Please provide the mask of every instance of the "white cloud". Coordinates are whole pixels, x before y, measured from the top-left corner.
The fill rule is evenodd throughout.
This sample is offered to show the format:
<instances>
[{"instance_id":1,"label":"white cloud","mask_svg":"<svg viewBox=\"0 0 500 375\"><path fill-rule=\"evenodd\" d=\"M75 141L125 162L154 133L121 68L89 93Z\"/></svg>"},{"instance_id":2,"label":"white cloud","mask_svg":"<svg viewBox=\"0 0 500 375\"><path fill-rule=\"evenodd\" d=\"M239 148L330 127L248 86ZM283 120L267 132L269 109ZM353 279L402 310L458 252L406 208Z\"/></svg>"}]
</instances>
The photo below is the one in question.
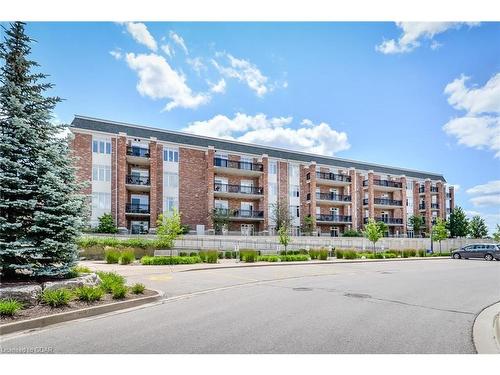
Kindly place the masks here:
<instances>
[{"instance_id":1,"label":"white cloud","mask_svg":"<svg viewBox=\"0 0 500 375\"><path fill-rule=\"evenodd\" d=\"M219 57L223 56L227 57L230 66L223 66L215 60L212 60L212 63L221 74L229 78L234 78L247 84L250 89L251 89L260 97L264 96L270 89L267 85L268 77L264 76L256 66L247 60L235 58L231 54L219 53L215 55Z\"/></svg>"},{"instance_id":2,"label":"white cloud","mask_svg":"<svg viewBox=\"0 0 500 375\"><path fill-rule=\"evenodd\" d=\"M209 120L190 123L184 130L188 132L200 135L229 139L244 142L286 148L323 155L331 155L350 148L346 132L338 132L325 123L309 124L304 127L294 128L290 127L293 117L279 117L269 118L263 114L258 114L254 116L238 113L232 119L222 115L218 115Z\"/></svg>"},{"instance_id":3,"label":"white cloud","mask_svg":"<svg viewBox=\"0 0 500 375\"><path fill-rule=\"evenodd\" d=\"M162 51L169 57L171 58L172 57L175 55L175 51L174 51L169 44L163 44L161 47Z\"/></svg>"},{"instance_id":4,"label":"white cloud","mask_svg":"<svg viewBox=\"0 0 500 375\"><path fill-rule=\"evenodd\" d=\"M495 180L493 181L489 181L488 183L474 186L475 187L469 188L466 192L469 194L499 194L500 196L500 180Z\"/></svg>"},{"instance_id":5,"label":"white cloud","mask_svg":"<svg viewBox=\"0 0 500 375\"><path fill-rule=\"evenodd\" d=\"M145 24L137 22L126 22L125 25L127 30L131 35L137 42L146 46L151 50L156 52L158 48L157 44L155 40L148 30Z\"/></svg>"},{"instance_id":6,"label":"white cloud","mask_svg":"<svg viewBox=\"0 0 500 375\"><path fill-rule=\"evenodd\" d=\"M186 59L186 61L198 75L200 74L202 70L206 70L207 69L205 65L200 57L193 57L195 58L190 58Z\"/></svg>"},{"instance_id":7,"label":"white cloud","mask_svg":"<svg viewBox=\"0 0 500 375\"><path fill-rule=\"evenodd\" d=\"M110 55L114 57L116 60L120 60L123 56L123 55L120 49L114 49L116 50L109 51Z\"/></svg>"},{"instance_id":8,"label":"white cloud","mask_svg":"<svg viewBox=\"0 0 500 375\"><path fill-rule=\"evenodd\" d=\"M183 38L174 32L172 31L170 31L169 35L173 42L182 48L186 55L189 54L188 50Z\"/></svg>"},{"instance_id":9,"label":"white cloud","mask_svg":"<svg viewBox=\"0 0 500 375\"><path fill-rule=\"evenodd\" d=\"M210 95L202 93L193 93L190 87L186 84L184 76L173 70L164 57L156 54L142 54L126 53L126 61L128 66L138 74L139 81L137 85L137 89L140 94L155 99L161 99L166 98L170 100L165 107L167 111L177 107L194 109L210 101Z\"/></svg>"},{"instance_id":10,"label":"white cloud","mask_svg":"<svg viewBox=\"0 0 500 375\"><path fill-rule=\"evenodd\" d=\"M443 126L443 130L448 134L456 137L459 144L478 149L488 149L495 152L495 157L500 157L500 73L495 73L483 87L468 88L465 84L469 78L463 75L447 85L445 88L444 93L448 95L448 103L458 110L465 110L467 113L462 117L457 117L452 119Z\"/></svg>"},{"instance_id":11,"label":"white cloud","mask_svg":"<svg viewBox=\"0 0 500 375\"><path fill-rule=\"evenodd\" d=\"M381 44L376 46L375 49L379 52L386 54L407 53L412 51L421 45L420 40L425 39L432 40L435 35L442 33L450 29L457 29L466 24L470 27L479 25L476 23L447 22L396 22L396 26L402 30L402 35L397 39L384 40ZM441 45L437 42L431 44L431 48L436 49Z\"/></svg>"},{"instance_id":12,"label":"white cloud","mask_svg":"<svg viewBox=\"0 0 500 375\"><path fill-rule=\"evenodd\" d=\"M225 93L226 87L226 83L224 79L220 79L217 84L211 84L210 90L215 93Z\"/></svg>"},{"instance_id":13,"label":"white cloud","mask_svg":"<svg viewBox=\"0 0 500 375\"><path fill-rule=\"evenodd\" d=\"M500 205L500 195L483 195L485 196L480 196L471 198L470 201L475 207L490 206L495 206Z\"/></svg>"}]
</instances>

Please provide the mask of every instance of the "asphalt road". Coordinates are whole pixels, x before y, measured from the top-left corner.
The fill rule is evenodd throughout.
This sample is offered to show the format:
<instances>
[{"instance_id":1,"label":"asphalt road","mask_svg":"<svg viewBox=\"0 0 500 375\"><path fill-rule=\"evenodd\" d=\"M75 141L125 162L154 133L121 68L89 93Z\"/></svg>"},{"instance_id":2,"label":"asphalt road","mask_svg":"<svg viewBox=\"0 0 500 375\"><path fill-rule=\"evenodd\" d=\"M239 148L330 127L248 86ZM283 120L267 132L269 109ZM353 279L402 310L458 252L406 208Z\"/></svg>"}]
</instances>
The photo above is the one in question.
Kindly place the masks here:
<instances>
[{"instance_id":1,"label":"asphalt road","mask_svg":"<svg viewBox=\"0 0 500 375\"><path fill-rule=\"evenodd\" d=\"M56 353L475 353L471 335L474 318L485 307L500 300L500 262L492 262L468 260L433 260L418 261L246 268L184 272L168 267L133 267L123 268L129 282L141 281L154 288L164 290L169 297L195 293L185 297L126 312L66 323L26 334L2 337L1 348L50 347Z\"/></svg>"}]
</instances>

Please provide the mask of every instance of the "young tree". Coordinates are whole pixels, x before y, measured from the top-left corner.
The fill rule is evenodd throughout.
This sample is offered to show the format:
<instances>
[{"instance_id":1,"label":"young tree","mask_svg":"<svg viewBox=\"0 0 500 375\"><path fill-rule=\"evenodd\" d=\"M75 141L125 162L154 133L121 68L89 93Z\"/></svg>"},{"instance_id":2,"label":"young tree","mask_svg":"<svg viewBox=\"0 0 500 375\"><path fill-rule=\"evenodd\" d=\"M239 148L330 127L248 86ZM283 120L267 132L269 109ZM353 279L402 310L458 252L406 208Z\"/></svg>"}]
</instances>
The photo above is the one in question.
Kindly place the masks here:
<instances>
[{"instance_id":1,"label":"young tree","mask_svg":"<svg viewBox=\"0 0 500 375\"><path fill-rule=\"evenodd\" d=\"M462 208L457 206L453 210L450 215L447 224L447 228L450 232L450 237L466 237L468 233L468 228L469 222Z\"/></svg>"},{"instance_id":2,"label":"young tree","mask_svg":"<svg viewBox=\"0 0 500 375\"><path fill-rule=\"evenodd\" d=\"M440 255L442 253L441 248L441 241L447 238L448 238L449 232L447 228L446 229L446 224L444 220L440 218L437 218L435 223L432 228L432 236L434 241L438 241L439 243L439 251Z\"/></svg>"},{"instance_id":3,"label":"young tree","mask_svg":"<svg viewBox=\"0 0 500 375\"><path fill-rule=\"evenodd\" d=\"M411 225L412 225L413 229L415 235L420 235L422 229L424 225L424 220L422 216L420 215L412 215L408 220Z\"/></svg>"},{"instance_id":4,"label":"young tree","mask_svg":"<svg viewBox=\"0 0 500 375\"><path fill-rule=\"evenodd\" d=\"M284 246L285 250L285 256L287 252L287 247L290 242L291 242L291 238L289 232L289 231L285 226L281 226L278 230L278 232L280 244Z\"/></svg>"},{"instance_id":5,"label":"young tree","mask_svg":"<svg viewBox=\"0 0 500 375\"><path fill-rule=\"evenodd\" d=\"M477 239L486 237L488 233L488 230L486 225L484 219L477 215L473 216L469 224L469 235L473 238L477 238Z\"/></svg>"},{"instance_id":6,"label":"young tree","mask_svg":"<svg viewBox=\"0 0 500 375\"><path fill-rule=\"evenodd\" d=\"M97 232L102 233L115 233L119 232L115 224L112 215L109 213L107 213L102 215L102 216L98 218L99 222L99 224L97 228Z\"/></svg>"},{"instance_id":7,"label":"young tree","mask_svg":"<svg viewBox=\"0 0 500 375\"><path fill-rule=\"evenodd\" d=\"M496 226L496 230L493 234L493 238L496 242L500 242L500 224L497 224Z\"/></svg>"},{"instance_id":8,"label":"young tree","mask_svg":"<svg viewBox=\"0 0 500 375\"><path fill-rule=\"evenodd\" d=\"M304 222L303 229L304 233L311 236L313 232L315 224L315 219L313 216L309 215L305 217L304 218Z\"/></svg>"},{"instance_id":9,"label":"young tree","mask_svg":"<svg viewBox=\"0 0 500 375\"><path fill-rule=\"evenodd\" d=\"M289 206L286 200L283 199L272 205L271 219L275 224L277 231L282 227L286 227L288 231L291 227L292 217Z\"/></svg>"},{"instance_id":10,"label":"young tree","mask_svg":"<svg viewBox=\"0 0 500 375\"><path fill-rule=\"evenodd\" d=\"M157 222L157 234L160 239L161 245L167 249L172 249L175 240L180 237L183 231L180 216L177 210L178 209L174 209L170 215L159 214Z\"/></svg>"},{"instance_id":11,"label":"young tree","mask_svg":"<svg viewBox=\"0 0 500 375\"><path fill-rule=\"evenodd\" d=\"M75 182L75 170L68 145L69 139L62 136L68 125L53 124L52 112L61 98L44 96L53 84L42 82L48 75L32 72L39 67L37 63L29 59L31 39L25 33L23 22L14 22L5 31L4 42L0 44L0 57L3 61L0 73L0 261L2 276L26 275L32 277L60 277L66 275L77 260L76 238L82 226L84 198L77 194L81 186Z\"/></svg>"},{"instance_id":12,"label":"young tree","mask_svg":"<svg viewBox=\"0 0 500 375\"><path fill-rule=\"evenodd\" d=\"M227 228L230 220L230 216L232 215L232 211L228 209L224 209L214 208L211 213L210 217L212 221L215 232L215 233L219 234L222 233L224 228Z\"/></svg>"},{"instance_id":13,"label":"young tree","mask_svg":"<svg viewBox=\"0 0 500 375\"><path fill-rule=\"evenodd\" d=\"M364 228L364 229L363 233L366 238L373 243L373 251L375 254L375 245L377 241L381 238L382 238L387 226L382 222L375 222L375 220L371 218L370 218ZM382 225L378 224L380 223L384 224Z\"/></svg>"}]
</instances>

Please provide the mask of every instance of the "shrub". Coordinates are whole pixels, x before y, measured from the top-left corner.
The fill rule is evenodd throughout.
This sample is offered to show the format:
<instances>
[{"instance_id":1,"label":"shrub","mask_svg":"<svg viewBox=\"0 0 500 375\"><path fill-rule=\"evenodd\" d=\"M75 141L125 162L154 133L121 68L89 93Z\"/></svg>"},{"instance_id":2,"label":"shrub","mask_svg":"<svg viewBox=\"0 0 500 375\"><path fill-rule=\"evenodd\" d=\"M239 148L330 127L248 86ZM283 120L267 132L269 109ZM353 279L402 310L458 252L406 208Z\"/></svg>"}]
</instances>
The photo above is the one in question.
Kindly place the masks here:
<instances>
[{"instance_id":1,"label":"shrub","mask_svg":"<svg viewBox=\"0 0 500 375\"><path fill-rule=\"evenodd\" d=\"M169 265L186 264L190 264L201 263L202 259L198 256L183 256L185 257L177 256L145 256L140 259L141 264L146 265Z\"/></svg>"},{"instance_id":2,"label":"shrub","mask_svg":"<svg viewBox=\"0 0 500 375\"><path fill-rule=\"evenodd\" d=\"M382 253L375 253L374 256L375 259L384 259L384 254Z\"/></svg>"},{"instance_id":3,"label":"shrub","mask_svg":"<svg viewBox=\"0 0 500 375\"><path fill-rule=\"evenodd\" d=\"M263 255L261 256L257 256L256 261L277 262L280 261L280 257L276 255Z\"/></svg>"},{"instance_id":4,"label":"shrub","mask_svg":"<svg viewBox=\"0 0 500 375\"><path fill-rule=\"evenodd\" d=\"M346 259L356 259L357 257L357 252L353 250L347 250L343 252L343 258Z\"/></svg>"},{"instance_id":5,"label":"shrub","mask_svg":"<svg viewBox=\"0 0 500 375\"><path fill-rule=\"evenodd\" d=\"M395 258L397 257L397 255L393 253L385 253L384 256L386 259Z\"/></svg>"},{"instance_id":6,"label":"shrub","mask_svg":"<svg viewBox=\"0 0 500 375\"><path fill-rule=\"evenodd\" d=\"M70 270L65 276L65 278L74 278L79 276L82 274L89 273L93 272L87 267L79 266L75 266L70 269Z\"/></svg>"},{"instance_id":7,"label":"shrub","mask_svg":"<svg viewBox=\"0 0 500 375\"><path fill-rule=\"evenodd\" d=\"M97 272L97 274L100 278L101 279L101 283L100 287L107 293L111 293L113 286L118 285L124 285L125 281L124 277L114 272Z\"/></svg>"},{"instance_id":8,"label":"shrub","mask_svg":"<svg viewBox=\"0 0 500 375\"><path fill-rule=\"evenodd\" d=\"M23 304L13 299L2 299L4 300L0 300L0 315L3 316L12 316L16 314L23 306Z\"/></svg>"},{"instance_id":9,"label":"shrub","mask_svg":"<svg viewBox=\"0 0 500 375\"><path fill-rule=\"evenodd\" d=\"M226 251L224 254L224 258L227 259L232 259L233 257L233 255L231 251Z\"/></svg>"},{"instance_id":10,"label":"shrub","mask_svg":"<svg viewBox=\"0 0 500 375\"><path fill-rule=\"evenodd\" d=\"M362 232L359 232L355 230L345 230L342 235L344 237L361 237L363 236Z\"/></svg>"},{"instance_id":11,"label":"shrub","mask_svg":"<svg viewBox=\"0 0 500 375\"><path fill-rule=\"evenodd\" d=\"M192 257L197 257L198 255L198 253L196 252L190 252L189 256Z\"/></svg>"},{"instance_id":12,"label":"shrub","mask_svg":"<svg viewBox=\"0 0 500 375\"><path fill-rule=\"evenodd\" d=\"M135 255L133 250L125 250L120 253L119 263L123 265L129 264L133 262L135 259Z\"/></svg>"},{"instance_id":13,"label":"shrub","mask_svg":"<svg viewBox=\"0 0 500 375\"><path fill-rule=\"evenodd\" d=\"M359 258L363 258L364 257L366 259L374 259L375 257L376 256L372 253L369 253L366 252L362 253L357 253L357 257Z\"/></svg>"},{"instance_id":14,"label":"shrub","mask_svg":"<svg viewBox=\"0 0 500 375\"><path fill-rule=\"evenodd\" d=\"M312 250L309 250L309 255L312 260L318 259L319 255L319 251L314 249L310 249Z\"/></svg>"},{"instance_id":15,"label":"shrub","mask_svg":"<svg viewBox=\"0 0 500 375\"><path fill-rule=\"evenodd\" d=\"M124 285L114 284L111 290L111 291L113 299L121 299L125 298L127 291L127 287Z\"/></svg>"},{"instance_id":16,"label":"shrub","mask_svg":"<svg viewBox=\"0 0 500 375\"><path fill-rule=\"evenodd\" d=\"M71 299L73 295L70 290L65 288L54 290L50 290L46 289L42 294L42 302L52 307L60 307L68 305L68 304Z\"/></svg>"},{"instance_id":17,"label":"shrub","mask_svg":"<svg viewBox=\"0 0 500 375\"><path fill-rule=\"evenodd\" d=\"M120 258L120 252L114 248L107 246L105 249L104 256L106 263L111 264L118 263Z\"/></svg>"},{"instance_id":18,"label":"shrub","mask_svg":"<svg viewBox=\"0 0 500 375\"><path fill-rule=\"evenodd\" d=\"M336 250L335 251L335 255L337 259L343 259L344 255L344 251L340 249Z\"/></svg>"},{"instance_id":19,"label":"shrub","mask_svg":"<svg viewBox=\"0 0 500 375\"><path fill-rule=\"evenodd\" d=\"M425 249L422 249L418 250L418 256L421 257L425 257L426 255L426 251Z\"/></svg>"},{"instance_id":20,"label":"shrub","mask_svg":"<svg viewBox=\"0 0 500 375\"><path fill-rule=\"evenodd\" d=\"M190 231L190 226L185 224L186 225L181 225L181 234L183 234L184 235L189 233Z\"/></svg>"},{"instance_id":21,"label":"shrub","mask_svg":"<svg viewBox=\"0 0 500 375\"><path fill-rule=\"evenodd\" d=\"M328 250L323 248L319 250L319 252L318 256L319 260L327 260L328 258Z\"/></svg>"},{"instance_id":22,"label":"shrub","mask_svg":"<svg viewBox=\"0 0 500 375\"><path fill-rule=\"evenodd\" d=\"M294 255L286 255L280 256L281 261L287 262L290 261L306 261L310 260L309 256L304 254L298 254Z\"/></svg>"},{"instance_id":23,"label":"shrub","mask_svg":"<svg viewBox=\"0 0 500 375\"><path fill-rule=\"evenodd\" d=\"M219 252L218 255L218 259L224 259L224 253L223 252Z\"/></svg>"},{"instance_id":24,"label":"shrub","mask_svg":"<svg viewBox=\"0 0 500 375\"><path fill-rule=\"evenodd\" d=\"M386 250L385 253L386 254L393 254L397 256L401 253L401 251L392 249L388 249L390 250Z\"/></svg>"},{"instance_id":25,"label":"shrub","mask_svg":"<svg viewBox=\"0 0 500 375\"><path fill-rule=\"evenodd\" d=\"M111 213L107 213L102 215L102 216L98 218L99 222L99 224L97 228L97 232L100 233L117 233L118 231Z\"/></svg>"},{"instance_id":26,"label":"shrub","mask_svg":"<svg viewBox=\"0 0 500 375\"><path fill-rule=\"evenodd\" d=\"M143 294L145 289L145 285L140 283L135 283L130 289L133 294Z\"/></svg>"},{"instance_id":27,"label":"shrub","mask_svg":"<svg viewBox=\"0 0 500 375\"><path fill-rule=\"evenodd\" d=\"M204 261L202 262L211 263L217 263L218 259L218 251L216 250L211 250L207 251L200 251L200 258ZM203 252L203 257L202 255Z\"/></svg>"},{"instance_id":28,"label":"shrub","mask_svg":"<svg viewBox=\"0 0 500 375\"><path fill-rule=\"evenodd\" d=\"M255 251L249 250L251 251L240 252L240 260L245 262L252 263L256 261L258 257L258 255L256 251Z\"/></svg>"},{"instance_id":29,"label":"shrub","mask_svg":"<svg viewBox=\"0 0 500 375\"><path fill-rule=\"evenodd\" d=\"M75 294L76 296L80 301L91 302L97 301L101 299L104 293L104 290L99 287L83 286L75 289Z\"/></svg>"},{"instance_id":30,"label":"shrub","mask_svg":"<svg viewBox=\"0 0 500 375\"><path fill-rule=\"evenodd\" d=\"M178 255L182 257L187 256L189 255L185 252L179 252L179 254Z\"/></svg>"}]
</instances>

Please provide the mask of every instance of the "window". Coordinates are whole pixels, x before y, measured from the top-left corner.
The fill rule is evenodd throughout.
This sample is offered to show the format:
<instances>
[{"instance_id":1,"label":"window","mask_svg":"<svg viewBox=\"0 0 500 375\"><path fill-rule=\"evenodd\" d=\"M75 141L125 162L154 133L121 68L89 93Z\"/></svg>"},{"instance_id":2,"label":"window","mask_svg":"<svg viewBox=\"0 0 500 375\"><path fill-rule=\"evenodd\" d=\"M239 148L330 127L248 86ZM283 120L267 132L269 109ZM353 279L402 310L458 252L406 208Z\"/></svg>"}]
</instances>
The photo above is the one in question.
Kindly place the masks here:
<instances>
[{"instance_id":1,"label":"window","mask_svg":"<svg viewBox=\"0 0 500 375\"><path fill-rule=\"evenodd\" d=\"M179 159L179 154L178 150L166 148L165 150L164 148L164 161L173 162L177 163Z\"/></svg>"},{"instance_id":2,"label":"window","mask_svg":"<svg viewBox=\"0 0 500 375\"><path fill-rule=\"evenodd\" d=\"M299 169L298 165L289 164L290 174L290 178L298 178L299 176Z\"/></svg>"},{"instance_id":3,"label":"window","mask_svg":"<svg viewBox=\"0 0 500 375\"><path fill-rule=\"evenodd\" d=\"M111 209L111 193L96 192L92 194L92 208L95 209Z\"/></svg>"},{"instance_id":4,"label":"window","mask_svg":"<svg viewBox=\"0 0 500 375\"><path fill-rule=\"evenodd\" d=\"M272 195L276 196L278 194L277 183L273 182L269 183L269 194Z\"/></svg>"},{"instance_id":5,"label":"window","mask_svg":"<svg viewBox=\"0 0 500 375\"><path fill-rule=\"evenodd\" d=\"M220 200L215 200L215 204L214 205L216 209L228 209L228 201Z\"/></svg>"},{"instance_id":6,"label":"window","mask_svg":"<svg viewBox=\"0 0 500 375\"><path fill-rule=\"evenodd\" d=\"M93 139L92 148L93 153L110 154L111 154L111 143L109 140Z\"/></svg>"},{"instance_id":7,"label":"window","mask_svg":"<svg viewBox=\"0 0 500 375\"><path fill-rule=\"evenodd\" d=\"M297 185L290 185L290 196L293 197L299 197L299 186Z\"/></svg>"},{"instance_id":8,"label":"window","mask_svg":"<svg viewBox=\"0 0 500 375\"><path fill-rule=\"evenodd\" d=\"M174 211L174 209L178 209L178 202L177 198L173 197L167 197L165 200L165 210L163 210L167 213Z\"/></svg>"},{"instance_id":9,"label":"window","mask_svg":"<svg viewBox=\"0 0 500 375\"><path fill-rule=\"evenodd\" d=\"M269 164L269 174L274 175L278 174L277 173L277 162L275 161L270 161Z\"/></svg>"},{"instance_id":10,"label":"window","mask_svg":"<svg viewBox=\"0 0 500 375\"><path fill-rule=\"evenodd\" d=\"M110 166L97 165L93 165L92 170L92 180L95 181L104 181L109 182L110 180L111 170Z\"/></svg>"},{"instance_id":11,"label":"window","mask_svg":"<svg viewBox=\"0 0 500 375\"><path fill-rule=\"evenodd\" d=\"M165 173L164 174L164 183L165 187L166 187L178 188L179 178L177 173L171 173L167 172Z\"/></svg>"}]
</instances>

